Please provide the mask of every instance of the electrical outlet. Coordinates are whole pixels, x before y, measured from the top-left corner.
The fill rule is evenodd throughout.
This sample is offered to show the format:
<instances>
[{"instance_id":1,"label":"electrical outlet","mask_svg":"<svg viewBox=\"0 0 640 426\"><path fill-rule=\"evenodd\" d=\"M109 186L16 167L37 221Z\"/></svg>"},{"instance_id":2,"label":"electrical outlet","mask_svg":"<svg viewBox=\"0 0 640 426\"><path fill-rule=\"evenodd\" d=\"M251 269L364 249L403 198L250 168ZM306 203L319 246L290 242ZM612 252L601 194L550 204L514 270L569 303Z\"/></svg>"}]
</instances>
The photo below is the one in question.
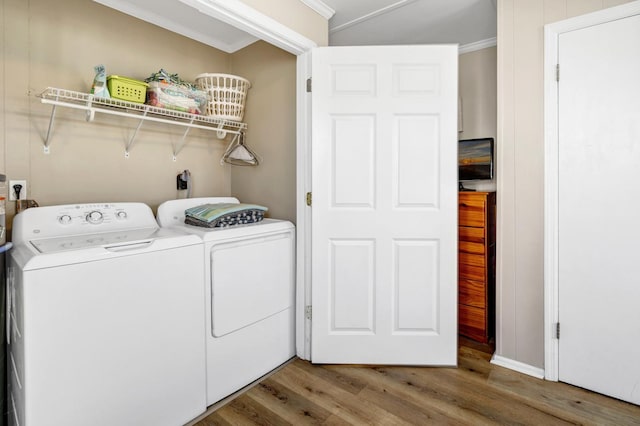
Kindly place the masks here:
<instances>
[{"instance_id":1,"label":"electrical outlet","mask_svg":"<svg viewBox=\"0 0 640 426\"><path fill-rule=\"evenodd\" d=\"M17 200L15 189L15 185L21 185L19 197L22 200L27 199L27 180L9 180L9 185L8 189L9 195L9 201L13 201Z\"/></svg>"}]
</instances>

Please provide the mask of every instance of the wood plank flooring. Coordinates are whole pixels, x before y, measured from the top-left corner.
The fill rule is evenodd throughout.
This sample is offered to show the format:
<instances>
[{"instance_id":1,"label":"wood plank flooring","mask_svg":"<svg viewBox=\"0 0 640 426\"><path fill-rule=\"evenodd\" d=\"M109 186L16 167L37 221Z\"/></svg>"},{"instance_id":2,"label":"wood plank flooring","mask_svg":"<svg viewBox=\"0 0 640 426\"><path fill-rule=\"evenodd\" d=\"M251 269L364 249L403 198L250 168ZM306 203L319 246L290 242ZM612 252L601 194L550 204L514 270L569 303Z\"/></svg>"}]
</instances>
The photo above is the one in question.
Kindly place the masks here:
<instances>
[{"instance_id":1,"label":"wood plank flooring","mask_svg":"<svg viewBox=\"0 0 640 426\"><path fill-rule=\"evenodd\" d=\"M459 368L449 368L316 365L297 359L195 424L199 426L222 425L436 425L557 425L574 424L597 425L640 425L640 406L629 404L569 385L541 380L490 364L490 355L475 348L461 346L459 352Z\"/></svg>"}]
</instances>

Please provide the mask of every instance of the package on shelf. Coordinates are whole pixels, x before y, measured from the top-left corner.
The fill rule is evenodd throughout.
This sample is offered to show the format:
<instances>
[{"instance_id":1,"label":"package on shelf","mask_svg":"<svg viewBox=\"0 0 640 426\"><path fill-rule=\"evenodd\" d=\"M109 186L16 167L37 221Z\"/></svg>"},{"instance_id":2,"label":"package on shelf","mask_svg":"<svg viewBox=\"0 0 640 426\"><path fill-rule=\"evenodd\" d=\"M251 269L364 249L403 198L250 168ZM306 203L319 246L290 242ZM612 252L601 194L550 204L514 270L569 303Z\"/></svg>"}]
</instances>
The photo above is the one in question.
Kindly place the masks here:
<instances>
[{"instance_id":1,"label":"package on shelf","mask_svg":"<svg viewBox=\"0 0 640 426\"><path fill-rule=\"evenodd\" d=\"M153 106L195 114L204 114L206 110L208 99L206 92L195 88L191 88L184 85L180 85L165 81L149 81L146 95L147 99L146 103Z\"/></svg>"},{"instance_id":2,"label":"package on shelf","mask_svg":"<svg viewBox=\"0 0 640 426\"><path fill-rule=\"evenodd\" d=\"M109 75L107 78L107 85L109 94L113 98L141 104L145 102L147 88L148 84L146 82L133 79L116 75Z\"/></svg>"}]
</instances>

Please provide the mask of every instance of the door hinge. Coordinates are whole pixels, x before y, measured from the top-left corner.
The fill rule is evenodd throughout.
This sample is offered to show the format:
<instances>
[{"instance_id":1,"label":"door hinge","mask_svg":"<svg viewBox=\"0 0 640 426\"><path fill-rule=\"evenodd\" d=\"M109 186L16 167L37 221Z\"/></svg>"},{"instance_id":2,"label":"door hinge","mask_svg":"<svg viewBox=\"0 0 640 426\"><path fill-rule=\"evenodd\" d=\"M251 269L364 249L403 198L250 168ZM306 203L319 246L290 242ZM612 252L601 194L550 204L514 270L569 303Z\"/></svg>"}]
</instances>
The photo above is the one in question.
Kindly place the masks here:
<instances>
[{"instance_id":1,"label":"door hinge","mask_svg":"<svg viewBox=\"0 0 640 426\"><path fill-rule=\"evenodd\" d=\"M558 63L556 66L556 81L559 82L560 74L560 67Z\"/></svg>"},{"instance_id":2,"label":"door hinge","mask_svg":"<svg viewBox=\"0 0 640 426\"><path fill-rule=\"evenodd\" d=\"M311 192L307 192L306 195L306 202L307 206L311 206L312 204L312 194Z\"/></svg>"},{"instance_id":3,"label":"door hinge","mask_svg":"<svg viewBox=\"0 0 640 426\"><path fill-rule=\"evenodd\" d=\"M312 318L312 307L311 305L307 305L306 307L305 305L305 317L307 320L311 320Z\"/></svg>"},{"instance_id":4,"label":"door hinge","mask_svg":"<svg viewBox=\"0 0 640 426\"><path fill-rule=\"evenodd\" d=\"M556 339L559 339L560 337L560 323L558 323L560 322L556 323Z\"/></svg>"},{"instance_id":5,"label":"door hinge","mask_svg":"<svg viewBox=\"0 0 640 426\"><path fill-rule=\"evenodd\" d=\"M312 79L310 78L309 77L306 81L306 92L310 93L311 91L312 93Z\"/></svg>"}]
</instances>

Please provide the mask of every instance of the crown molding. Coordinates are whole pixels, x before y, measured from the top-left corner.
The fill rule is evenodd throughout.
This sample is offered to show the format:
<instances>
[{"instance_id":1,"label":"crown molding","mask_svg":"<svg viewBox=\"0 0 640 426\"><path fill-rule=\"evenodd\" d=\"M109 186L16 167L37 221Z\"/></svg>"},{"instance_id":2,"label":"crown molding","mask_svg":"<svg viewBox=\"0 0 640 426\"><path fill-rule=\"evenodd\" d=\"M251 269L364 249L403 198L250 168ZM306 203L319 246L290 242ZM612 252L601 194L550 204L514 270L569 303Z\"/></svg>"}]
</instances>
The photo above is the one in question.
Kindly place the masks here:
<instances>
[{"instance_id":1,"label":"crown molding","mask_svg":"<svg viewBox=\"0 0 640 426\"><path fill-rule=\"evenodd\" d=\"M267 16L248 6L239 0L177 0L181 3L191 7L211 18L210 25L215 25L221 21L247 33L247 36L228 44L210 36L204 28L193 28L176 22L165 15L161 15L152 10L136 5L134 0L92 0L94 1L140 19L229 53L232 53L254 42L259 39L264 40L294 55L299 55L317 46L315 42Z\"/></svg>"},{"instance_id":2,"label":"crown molding","mask_svg":"<svg viewBox=\"0 0 640 426\"><path fill-rule=\"evenodd\" d=\"M190 5L205 14L242 30L258 38L268 42L294 55L298 55L318 46L314 41L292 30L284 25L248 6L239 0L178 0L184 3Z\"/></svg>"},{"instance_id":3,"label":"crown molding","mask_svg":"<svg viewBox=\"0 0 640 426\"><path fill-rule=\"evenodd\" d=\"M320 0L301 0L303 3L323 17L328 20L335 14L335 10L330 7Z\"/></svg>"},{"instance_id":4,"label":"crown molding","mask_svg":"<svg viewBox=\"0 0 640 426\"><path fill-rule=\"evenodd\" d=\"M459 54L463 54L487 48L497 46L497 38L493 36L493 38L482 40L475 42L459 46Z\"/></svg>"}]
</instances>

